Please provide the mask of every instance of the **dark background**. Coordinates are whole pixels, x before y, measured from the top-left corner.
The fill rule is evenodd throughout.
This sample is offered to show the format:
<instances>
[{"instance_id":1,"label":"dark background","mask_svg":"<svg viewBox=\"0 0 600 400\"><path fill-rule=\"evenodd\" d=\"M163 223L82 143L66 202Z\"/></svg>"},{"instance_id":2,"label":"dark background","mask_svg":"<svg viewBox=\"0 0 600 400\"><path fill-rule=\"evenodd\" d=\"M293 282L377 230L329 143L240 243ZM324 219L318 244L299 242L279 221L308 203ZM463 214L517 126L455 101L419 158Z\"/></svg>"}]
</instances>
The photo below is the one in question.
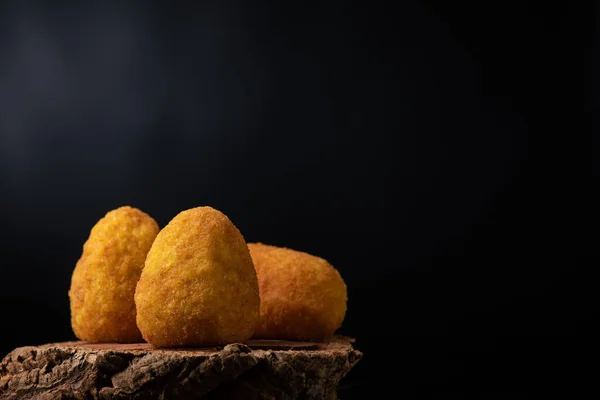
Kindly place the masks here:
<instances>
[{"instance_id":1,"label":"dark background","mask_svg":"<svg viewBox=\"0 0 600 400\"><path fill-rule=\"evenodd\" d=\"M226 213L249 240L296 248L324 257L339 269L349 288L349 308L341 333L355 337L365 357L342 383L340 398L364 398L391 389L405 398L445 398L475 393L485 398L528 398L569 386L566 379L591 320L591 298L583 278L573 271L581 255L566 248L577 230L571 224L579 219L579 206L571 202L576 184L569 172L568 134L573 133L561 104L572 102L576 77L563 68L564 58L576 57L570 33L580 23L568 9L499 2L423 2L369 3L369 7L338 3L251 5L226 1L174 7L148 2L126 5L92 2L77 7L33 5L27 2L3 2L0 6L0 218L2 355L17 346L72 339L67 292L72 271L93 224L109 210L128 203L147 212L163 226L181 210L208 204Z\"/></svg>"}]
</instances>

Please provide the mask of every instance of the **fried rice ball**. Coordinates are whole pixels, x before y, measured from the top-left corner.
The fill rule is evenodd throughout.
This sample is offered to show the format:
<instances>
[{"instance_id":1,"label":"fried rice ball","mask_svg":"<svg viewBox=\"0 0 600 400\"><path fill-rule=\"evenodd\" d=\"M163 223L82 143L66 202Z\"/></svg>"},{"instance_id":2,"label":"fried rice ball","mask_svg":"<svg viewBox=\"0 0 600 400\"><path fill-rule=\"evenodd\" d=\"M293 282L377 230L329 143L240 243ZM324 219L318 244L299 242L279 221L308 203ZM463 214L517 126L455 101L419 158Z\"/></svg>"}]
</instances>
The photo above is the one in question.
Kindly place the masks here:
<instances>
[{"instance_id":1,"label":"fried rice ball","mask_svg":"<svg viewBox=\"0 0 600 400\"><path fill-rule=\"evenodd\" d=\"M134 293L148 252L160 229L154 219L138 209L127 206L110 211L96 223L83 247L83 252L74 269L69 292L72 329L78 339L93 342L137 342L142 340L141 334L136 324L136 312L134 300Z\"/></svg>"},{"instance_id":2,"label":"fried rice ball","mask_svg":"<svg viewBox=\"0 0 600 400\"><path fill-rule=\"evenodd\" d=\"M303 252L257 243L249 243L248 245L257 273L261 301L260 308L260 321L253 337L257 338L308 341L322 341L333 335L336 330L340 328L346 312L347 290L345 283L338 271L324 259Z\"/></svg>"},{"instance_id":3,"label":"fried rice ball","mask_svg":"<svg viewBox=\"0 0 600 400\"><path fill-rule=\"evenodd\" d=\"M145 340L156 347L196 347L219 345L246 340L251 337L259 319L259 296L257 278L247 245L242 235L225 214L211 207L199 207L180 212L159 233L149 253L135 293L135 301L137 309L137 324Z\"/></svg>"}]
</instances>

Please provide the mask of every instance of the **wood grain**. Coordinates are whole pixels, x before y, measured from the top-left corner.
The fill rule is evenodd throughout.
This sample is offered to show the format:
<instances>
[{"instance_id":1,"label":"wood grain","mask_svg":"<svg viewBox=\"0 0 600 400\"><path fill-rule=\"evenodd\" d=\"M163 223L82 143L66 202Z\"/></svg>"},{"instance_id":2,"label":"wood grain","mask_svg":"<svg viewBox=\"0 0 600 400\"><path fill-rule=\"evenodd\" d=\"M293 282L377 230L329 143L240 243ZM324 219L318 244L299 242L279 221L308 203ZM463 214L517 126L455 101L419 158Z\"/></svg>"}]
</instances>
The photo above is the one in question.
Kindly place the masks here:
<instances>
[{"instance_id":1,"label":"wood grain","mask_svg":"<svg viewBox=\"0 0 600 400\"><path fill-rule=\"evenodd\" d=\"M67 342L16 348L0 362L0 399L200 399L335 399L338 383L362 357L362 353L352 348L353 339L337 336L326 343L296 342L268 340L251 340L244 343L235 343L223 347L201 348L157 349L146 343L126 344Z\"/></svg>"}]
</instances>

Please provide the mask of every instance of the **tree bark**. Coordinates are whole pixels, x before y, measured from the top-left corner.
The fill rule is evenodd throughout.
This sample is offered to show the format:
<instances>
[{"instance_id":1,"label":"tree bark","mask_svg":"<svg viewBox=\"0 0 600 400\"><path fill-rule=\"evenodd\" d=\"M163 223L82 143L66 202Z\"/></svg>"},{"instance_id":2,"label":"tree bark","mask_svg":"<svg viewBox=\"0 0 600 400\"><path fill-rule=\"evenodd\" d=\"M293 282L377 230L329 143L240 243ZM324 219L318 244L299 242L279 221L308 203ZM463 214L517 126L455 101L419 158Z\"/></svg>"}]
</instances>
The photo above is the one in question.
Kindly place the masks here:
<instances>
[{"instance_id":1,"label":"tree bark","mask_svg":"<svg viewBox=\"0 0 600 400\"><path fill-rule=\"evenodd\" d=\"M217 348L187 349L156 349L147 343L133 344L92 344L84 342L68 342L16 348L0 362L0 399L200 399L335 399L338 383L362 357L362 353L352 348L353 339L338 336L326 343L316 343L258 340L236 343Z\"/></svg>"}]
</instances>

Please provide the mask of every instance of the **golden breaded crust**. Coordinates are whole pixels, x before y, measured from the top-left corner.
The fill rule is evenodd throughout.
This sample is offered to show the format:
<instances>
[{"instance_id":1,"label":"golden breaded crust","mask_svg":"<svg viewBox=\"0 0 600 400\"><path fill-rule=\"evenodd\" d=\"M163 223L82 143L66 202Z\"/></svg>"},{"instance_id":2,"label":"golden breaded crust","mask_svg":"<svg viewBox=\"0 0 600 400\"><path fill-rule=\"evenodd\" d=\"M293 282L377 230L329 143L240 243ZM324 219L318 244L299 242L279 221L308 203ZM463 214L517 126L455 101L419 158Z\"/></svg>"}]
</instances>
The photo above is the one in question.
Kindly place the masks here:
<instances>
[{"instance_id":1,"label":"golden breaded crust","mask_svg":"<svg viewBox=\"0 0 600 400\"><path fill-rule=\"evenodd\" d=\"M198 207L181 212L159 233L149 253L135 293L138 326L145 340L157 347L208 346L224 344L249 339L253 333L259 318L259 298L257 278L247 246L241 233L223 213L210 207Z\"/></svg>"},{"instance_id":2,"label":"golden breaded crust","mask_svg":"<svg viewBox=\"0 0 600 400\"><path fill-rule=\"evenodd\" d=\"M339 272L324 259L303 252L257 243L249 243L248 245L257 273L261 300L260 311L260 321L254 335L256 338L321 341L331 336L341 325L346 312L347 296L347 288Z\"/></svg>"},{"instance_id":3,"label":"golden breaded crust","mask_svg":"<svg viewBox=\"0 0 600 400\"><path fill-rule=\"evenodd\" d=\"M92 342L135 342L141 340L141 335L136 325L134 295L136 285L141 273L148 252L159 230L157 223L149 215L135 208L124 206L109 212L96 223L83 247L83 253L77 263L72 275L71 286L69 292L72 328L77 338Z\"/></svg>"}]
</instances>

